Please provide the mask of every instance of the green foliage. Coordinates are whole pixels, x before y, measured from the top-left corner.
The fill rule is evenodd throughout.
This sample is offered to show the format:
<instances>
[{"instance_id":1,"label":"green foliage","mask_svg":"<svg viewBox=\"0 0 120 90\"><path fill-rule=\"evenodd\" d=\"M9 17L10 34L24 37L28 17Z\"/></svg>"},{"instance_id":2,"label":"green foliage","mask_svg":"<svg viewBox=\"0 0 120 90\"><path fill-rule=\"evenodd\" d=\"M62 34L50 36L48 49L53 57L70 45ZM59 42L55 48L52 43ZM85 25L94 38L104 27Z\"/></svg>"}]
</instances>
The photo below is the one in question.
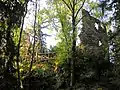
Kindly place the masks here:
<instances>
[{"instance_id":1,"label":"green foliage","mask_svg":"<svg viewBox=\"0 0 120 90\"><path fill-rule=\"evenodd\" d=\"M17 56L16 53L20 53L19 61L17 61L19 64L19 68L21 80L25 90L29 88L37 90L56 90L69 88L69 84L72 80L70 75L74 75L76 85L72 87L72 90L82 89L91 90L93 89L98 90L106 89L111 90L119 90L120 72L120 38L119 34L120 24L120 7L119 9L120 2L116 0L105 0L94 2L96 1L86 0L47 0L47 7L39 10L38 9L35 28L37 29L34 31L32 26L28 27L31 29L25 29L22 34L20 45L20 52L17 52L19 48L17 46L19 42L20 32L21 25L23 17L26 12L28 0L0 0L0 88L5 90L12 89L16 90L18 77L16 78L18 74L16 70L17 66L16 61ZM51 36L44 33L44 30L49 30L49 32L56 31L57 35L56 39L59 41L56 46L50 48L50 51L46 46L46 40L45 42L46 37ZM30 75L29 74L31 55L34 59ZM78 34L80 37L81 43L76 46L76 39ZM83 7L90 10L90 12L80 8L85 4L89 7ZM35 47L31 38L33 39L33 31L35 34ZM81 33L77 33L79 30L80 24L83 27L80 29ZM95 23L97 23L98 29L95 27ZM34 47L34 53L32 53L32 47ZM109 17L108 15L111 11L112 13ZM111 30L111 26L113 26L113 30ZM83 10L82 14L80 10ZM101 45L98 43L101 42Z\"/></svg>"},{"instance_id":2,"label":"green foliage","mask_svg":"<svg viewBox=\"0 0 120 90\"><path fill-rule=\"evenodd\" d=\"M13 33L14 33L13 36L14 34L13 39L14 41L16 46L17 46L19 39L20 29L17 27L16 27Z\"/></svg>"},{"instance_id":3,"label":"green foliage","mask_svg":"<svg viewBox=\"0 0 120 90\"><path fill-rule=\"evenodd\" d=\"M18 0L17 1L15 0L0 0L0 16L1 14L0 19L0 30L1 34L0 43L1 46L0 47L1 48L0 51L1 60L4 60L4 65L1 67L4 67L3 71L4 72L0 75L3 76L3 80L6 82L7 79L8 86L7 88L5 83L4 88L5 86L7 90L9 87L9 89L14 88L16 86L18 85L12 83L16 83L17 78L15 76L16 71L15 64L17 49L16 44L18 43L17 36L19 34L15 32L19 32L19 29L21 24L21 20L24 15L24 14L26 10L26 5L28 2L29 1L24 1L26 2L22 3ZM14 79L16 81L14 81L10 79ZM1 83L4 84L4 82ZM15 86L13 87L10 86Z\"/></svg>"}]
</instances>

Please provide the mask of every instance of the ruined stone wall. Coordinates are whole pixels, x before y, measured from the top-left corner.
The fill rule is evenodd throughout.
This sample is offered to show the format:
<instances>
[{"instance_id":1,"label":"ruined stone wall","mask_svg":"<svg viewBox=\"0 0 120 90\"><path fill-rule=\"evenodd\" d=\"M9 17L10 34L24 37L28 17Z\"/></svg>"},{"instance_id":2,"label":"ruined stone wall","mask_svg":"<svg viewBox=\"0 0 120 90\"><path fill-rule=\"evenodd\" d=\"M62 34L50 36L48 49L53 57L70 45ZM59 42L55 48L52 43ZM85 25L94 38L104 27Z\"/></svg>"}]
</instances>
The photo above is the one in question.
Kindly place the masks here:
<instances>
[{"instance_id":1,"label":"ruined stone wall","mask_svg":"<svg viewBox=\"0 0 120 90\"><path fill-rule=\"evenodd\" d=\"M82 44L83 44L85 48L86 53L91 56L99 57L101 57L99 56L104 54L104 50L102 49L105 49L107 46L107 35L106 31L104 27L102 27L102 23L100 22L101 21L91 16L88 11L84 10L82 12L83 17L82 22L82 26L83 24L82 30L80 34L81 45ZM95 25L96 23L97 27Z\"/></svg>"}]
</instances>

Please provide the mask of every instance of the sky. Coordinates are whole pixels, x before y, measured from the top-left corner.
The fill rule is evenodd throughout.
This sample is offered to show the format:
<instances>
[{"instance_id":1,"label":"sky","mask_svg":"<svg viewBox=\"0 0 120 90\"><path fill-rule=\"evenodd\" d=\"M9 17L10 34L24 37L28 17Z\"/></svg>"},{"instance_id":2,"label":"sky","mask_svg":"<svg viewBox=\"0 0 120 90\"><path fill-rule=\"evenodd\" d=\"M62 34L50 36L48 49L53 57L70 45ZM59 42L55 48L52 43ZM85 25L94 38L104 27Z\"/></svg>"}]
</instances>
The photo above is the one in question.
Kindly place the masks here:
<instances>
[{"instance_id":1,"label":"sky","mask_svg":"<svg viewBox=\"0 0 120 90\"><path fill-rule=\"evenodd\" d=\"M32 24L33 26L34 21L33 23L34 19L34 12L33 7L34 9L33 3L29 2L28 5L28 12L25 18L24 27L24 29L29 28ZM44 28L46 29L42 29L43 32L50 35L50 38L49 36L47 37L46 38L47 48L50 48L50 46L55 46L56 45L58 41L56 39L56 34L58 34L54 31L51 31L51 30ZM40 9L42 9L46 7L47 7L46 4L46 0L37 0L40 2L38 4L40 5ZM34 1L36 0L32 0ZM31 11L31 9L32 9L32 10Z\"/></svg>"}]
</instances>

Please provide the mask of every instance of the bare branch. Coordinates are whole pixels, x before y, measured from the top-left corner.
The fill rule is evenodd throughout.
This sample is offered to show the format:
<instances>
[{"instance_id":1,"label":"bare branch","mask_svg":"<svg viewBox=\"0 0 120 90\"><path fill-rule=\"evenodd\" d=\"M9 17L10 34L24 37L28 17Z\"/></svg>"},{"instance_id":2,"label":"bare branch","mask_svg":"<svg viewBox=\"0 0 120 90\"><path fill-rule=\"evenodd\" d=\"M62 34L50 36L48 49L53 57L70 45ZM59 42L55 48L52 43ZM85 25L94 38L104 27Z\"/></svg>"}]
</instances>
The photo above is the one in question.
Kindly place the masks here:
<instances>
[{"instance_id":1,"label":"bare branch","mask_svg":"<svg viewBox=\"0 0 120 90\"><path fill-rule=\"evenodd\" d=\"M51 25L48 24L40 27L41 29L46 28Z\"/></svg>"},{"instance_id":2,"label":"bare branch","mask_svg":"<svg viewBox=\"0 0 120 90\"><path fill-rule=\"evenodd\" d=\"M81 1L82 0L77 1L79 0L76 0L75 5L79 4Z\"/></svg>"},{"instance_id":3,"label":"bare branch","mask_svg":"<svg viewBox=\"0 0 120 90\"><path fill-rule=\"evenodd\" d=\"M84 0L81 6L78 10L75 16L75 20L77 16L80 11L83 7L86 0Z\"/></svg>"},{"instance_id":4,"label":"bare branch","mask_svg":"<svg viewBox=\"0 0 120 90\"><path fill-rule=\"evenodd\" d=\"M70 0L69 0L71 8L72 8L72 4Z\"/></svg>"},{"instance_id":5,"label":"bare branch","mask_svg":"<svg viewBox=\"0 0 120 90\"><path fill-rule=\"evenodd\" d=\"M66 2L64 1L66 0L62 0L66 5L71 12L72 10L68 3Z\"/></svg>"},{"instance_id":6,"label":"bare branch","mask_svg":"<svg viewBox=\"0 0 120 90\"><path fill-rule=\"evenodd\" d=\"M42 23L42 24L50 22L50 20L45 20L47 21L43 20Z\"/></svg>"},{"instance_id":7,"label":"bare branch","mask_svg":"<svg viewBox=\"0 0 120 90\"><path fill-rule=\"evenodd\" d=\"M75 25L75 26L79 25L77 24L87 15L85 15L81 17ZM93 8L88 12L90 13L94 8Z\"/></svg>"}]
</instances>

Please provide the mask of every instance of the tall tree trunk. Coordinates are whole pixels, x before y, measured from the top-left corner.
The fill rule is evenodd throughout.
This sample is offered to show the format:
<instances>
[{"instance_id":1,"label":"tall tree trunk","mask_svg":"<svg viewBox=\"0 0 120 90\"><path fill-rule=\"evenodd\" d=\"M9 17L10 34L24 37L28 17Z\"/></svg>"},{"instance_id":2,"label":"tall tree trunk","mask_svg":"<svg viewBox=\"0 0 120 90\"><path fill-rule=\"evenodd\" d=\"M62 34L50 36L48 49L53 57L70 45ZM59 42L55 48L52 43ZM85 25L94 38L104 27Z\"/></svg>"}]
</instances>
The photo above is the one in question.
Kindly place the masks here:
<instances>
[{"instance_id":1,"label":"tall tree trunk","mask_svg":"<svg viewBox=\"0 0 120 90\"><path fill-rule=\"evenodd\" d=\"M17 65L17 74L18 74L17 78L18 78L17 82L18 86L17 90L20 90L20 84L21 86L20 81L20 75L19 66L19 62L20 50L20 46L22 35L24 23L24 19L27 13L27 3L29 2L26 2L25 5L25 12L22 18L22 23L20 33L19 41L17 47L17 57L16 61Z\"/></svg>"},{"instance_id":2,"label":"tall tree trunk","mask_svg":"<svg viewBox=\"0 0 120 90\"><path fill-rule=\"evenodd\" d=\"M16 60L16 63L17 63L17 73L18 73L18 76L17 76L18 77L17 84L18 84L18 88L17 89L20 90L20 71L19 70L20 43L21 43L22 33L23 32L23 26L24 26L24 18L25 18L26 12L25 15L23 16L23 18L22 18L22 26L21 26L21 30L20 30L20 37L19 37L19 41L17 46L17 60ZM27 12L27 11L26 11Z\"/></svg>"},{"instance_id":3,"label":"tall tree trunk","mask_svg":"<svg viewBox=\"0 0 120 90\"><path fill-rule=\"evenodd\" d=\"M72 19L72 32L73 30L72 35L72 44L71 53L72 51L71 56L71 63L70 61L71 65L71 73L70 71L71 75L71 77L70 75L71 79L70 83L71 89L75 83L75 79L74 66L76 57L75 53L76 55L76 32L77 32L76 28L77 24L82 20L80 18L78 21L76 20L80 11L83 7L86 0L83 0L83 1L80 7L76 10L74 9L76 9L76 5L79 3L78 0L69 0L69 4L66 0L62 0L63 2L67 7L70 11L72 16L71 15Z\"/></svg>"},{"instance_id":4,"label":"tall tree trunk","mask_svg":"<svg viewBox=\"0 0 120 90\"><path fill-rule=\"evenodd\" d=\"M72 32L73 36L72 34L72 41L73 39L72 44L72 52L71 65L71 81L70 85L72 88L75 83L74 70L75 59L76 45L76 32L75 19L75 2L73 1L72 14L72 28L73 34Z\"/></svg>"},{"instance_id":5,"label":"tall tree trunk","mask_svg":"<svg viewBox=\"0 0 120 90\"><path fill-rule=\"evenodd\" d=\"M34 59L35 53L35 42L36 30L36 23L37 11L37 0L36 0L35 5L35 17L33 29L34 31L34 35L33 39L34 37L33 43L33 47L32 56L30 64L29 73L29 90L31 90L31 79L30 81L31 75L33 73L31 73Z\"/></svg>"}]
</instances>

